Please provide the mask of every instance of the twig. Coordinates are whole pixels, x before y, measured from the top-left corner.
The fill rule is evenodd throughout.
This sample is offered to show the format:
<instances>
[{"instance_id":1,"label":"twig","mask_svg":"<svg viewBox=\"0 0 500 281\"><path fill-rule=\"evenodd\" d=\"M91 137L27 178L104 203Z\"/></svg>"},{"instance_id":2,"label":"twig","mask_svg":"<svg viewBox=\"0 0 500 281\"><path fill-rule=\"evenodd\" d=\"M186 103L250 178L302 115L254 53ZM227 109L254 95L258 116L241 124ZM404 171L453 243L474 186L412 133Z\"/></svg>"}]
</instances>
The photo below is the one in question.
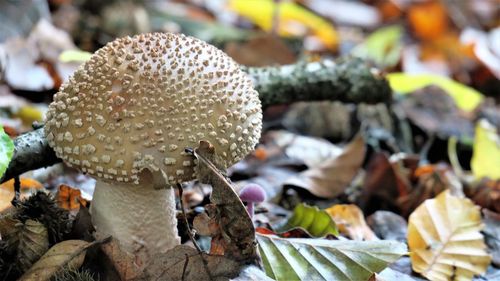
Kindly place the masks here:
<instances>
[{"instance_id":1,"label":"twig","mask_svg":"<svg viewBox=\"0 0 500 281\"><path fill-rule=\"evenodd\" d=\"M20 190L21 186L20 177L18 176L17 175L14 179L14 197L11 202L11 204L15 207L19 204L20 198Z\"/></svg>"}]
</instances>

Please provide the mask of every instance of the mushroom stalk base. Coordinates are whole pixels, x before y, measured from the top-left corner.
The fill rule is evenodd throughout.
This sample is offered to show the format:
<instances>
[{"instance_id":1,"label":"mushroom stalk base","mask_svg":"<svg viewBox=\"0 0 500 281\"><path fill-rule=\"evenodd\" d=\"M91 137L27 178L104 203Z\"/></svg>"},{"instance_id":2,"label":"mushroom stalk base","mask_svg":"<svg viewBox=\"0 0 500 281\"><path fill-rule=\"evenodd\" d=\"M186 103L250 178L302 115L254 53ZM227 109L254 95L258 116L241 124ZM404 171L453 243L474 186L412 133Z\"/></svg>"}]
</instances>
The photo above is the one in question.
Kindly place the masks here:
<instances>
[{"instance_id":1,"label":"mushroom stalk base","mask_svg":"<svg viewBox=\"0 0 500 281\"><path fill-rule=\"evenodd\" d=\"M96 230L96 237L111 236L118 241L122 250L134 256L139 266L146 265L154 254L163 253L181 243L177 231L177 224L175 204L175 194L173 188L155 189L151 186L127 184L109 184L101 181L97 181L93 197L91 208L92 221Z\"/></svg>"}]
</instances>

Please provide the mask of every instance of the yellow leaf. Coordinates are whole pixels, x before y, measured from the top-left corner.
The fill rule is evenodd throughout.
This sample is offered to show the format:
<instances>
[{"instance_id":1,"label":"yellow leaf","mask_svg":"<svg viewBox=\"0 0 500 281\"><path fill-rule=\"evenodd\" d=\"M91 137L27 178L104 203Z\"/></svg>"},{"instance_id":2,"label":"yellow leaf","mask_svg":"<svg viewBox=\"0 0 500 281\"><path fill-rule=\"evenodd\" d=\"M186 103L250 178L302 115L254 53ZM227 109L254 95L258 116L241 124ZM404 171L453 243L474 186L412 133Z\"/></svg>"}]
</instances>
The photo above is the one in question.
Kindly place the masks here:
<instances>
[{"instance_id":1,"label":"yellow leaf","mask_svg":"<svg viewBox=\"0 0 500 281\"><path fill-rule=\"evenodd\" d=\"M388 79L392 89L396 92L402 94L406 94L430 85L435 85L446 91L454 100L458 107L465 111L472 111L482 102L483 98L482 94L475 90L446 77L428 74L415 74L395 73L387 74L387 79Z\"/></svg>"},{"instance_id":2,"label":"yellow leaf","mask_svg":"<svg viewBox=\"0 0 500 281\"><path fill-rule=\"evenodd\" d=\"M92 55L91 53L79 50L67 50L62 52L59 56L59 61L64 62L62 63L75 62L82 62L82 63L88 60L89 60Z\"/></svg>"},{"instance_id":3,"label":"yellow leaf","mask_svg":"<svg viewBox=\"0 0 500 281\"><path fill-rule=\"evenodd\" d=\"M48 280L58 272L65 268L78 269L83 263L87 249L91 243L81 240L66 240L55 245L51 248L26 272L21 276L20 281L29 281L33 280L42 281Z\"/></svg>"},{"instance_id":4,"label":"yellow leaf","mask_svg":"<svg viewBox=\"0 0 500 281\"><path fill-rule=\"evenodd\" d=\"M264 30L269 31L273 28L274 14L278 8L278 30L279 34L284 36L291 35L302 35L297 28L297 23L301 24L309 29L330 49L336 49L338 42L338 36L331 23L298 5L294 3L286 1L276 3L272 0L230 0L229 7L239 14L247 18Z\"/></svg>"},{"instance_id":5,"label":"yellow leaf","mask_svg":"<svg viewBox=\"0 0 500 281\"><path fill-rule=\"evenodd\" d=\"M452 196L448 189L433 199L428 199L417 208L409 217L408 234L408 242L413 270L432 280L472 280L473 276L484 273L491 261L491 256L487 253L483 235L479 232L485 227L482 223L479 208L469 199Z\"/></svg>"},{"instance_id":6,"label":"yellow leaf","mask_svg":"<svg viewBox=\"0 0 500 281\"><path fill-rule=\"evenodd\" d=\"M43 120L43 115L40 109L36 108L38 107L27 105L29 106L24 106L19 109L14 115L14 117L16 117L20 118L25 126L30 126L34 123L32 122L38 121L39 122Z\"/></svg>"},{"instance_id":7,"label":"yellow leaf","mask_svg":"<svg viewBox=\"0 0 500 281\"><path fill-rule=\"evenodd\" d=\"M340 232L345 235L354 240L378 240L378 239L371 229L367 225L362 212L356 205L350 204L337 204L325 210L331 217L334 220L338 227Z\"/></svg>"},{"instance_id":8,"label":"yellow leaf","mask_svg":"<svg viewBox=\"0 0 500 281\"><path fill-rule=\"evenodd\" d=\"M496 128L484 119L481 119L476 126L473 148L473 156L471 162L472 172L476 178L488 177L493 180L500 179L500 138L497 133Z\"/></svg>"}]
</instances>

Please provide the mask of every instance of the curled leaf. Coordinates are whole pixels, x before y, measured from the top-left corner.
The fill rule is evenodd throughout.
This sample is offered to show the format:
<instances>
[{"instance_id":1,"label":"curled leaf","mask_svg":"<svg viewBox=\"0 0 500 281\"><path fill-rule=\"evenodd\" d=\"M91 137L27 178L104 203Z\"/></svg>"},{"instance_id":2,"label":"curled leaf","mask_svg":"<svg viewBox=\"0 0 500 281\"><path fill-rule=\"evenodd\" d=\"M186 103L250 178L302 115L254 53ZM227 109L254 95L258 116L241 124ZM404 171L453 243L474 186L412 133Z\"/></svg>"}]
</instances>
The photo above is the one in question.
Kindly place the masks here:
<instances>
[{"instance_id":1,"label":"curled leaf","mask_svg":"<svg viewBox=\"0 0 500 281\"><path fill-rule=\"evenodd\" d=\"M288 221L286 225L288 229L296 227L300 227L306 230L313 236L318 237L322 237L330 234L338 236L338 231L337 227L335 223L325 210L321 210L317 207L308 206L308 205L301 203L295 207L292 217Z\"/></svg>"},{"instance_id":2,"label":"curled leaf","mask_svg":"<svg viewBox=\"0 0 500 281\"><path fill-rule=\"evenodd\" d=\"M345 189L351 182L361 167L365 156L365 142L362 136L358 135L345 147L341 154L336 157L328 159L321 164L305 171L287 180L284 185L302 188L310 192L314 195L323 198L334 198L343 193Z\"/></svg>"},{"instance_id":3,"label":"curled leaf","mask_svg":"<svg viewBox=\"0 0 500 281\"><path fill-rule=\"evenodd\" d=\"M325 210L337 224L339 231L354 240L378 240L377 236L373 232L368 226L364 218L363 212L356 205L350 204L337 204Z\"/></svg>"}]
</instances>

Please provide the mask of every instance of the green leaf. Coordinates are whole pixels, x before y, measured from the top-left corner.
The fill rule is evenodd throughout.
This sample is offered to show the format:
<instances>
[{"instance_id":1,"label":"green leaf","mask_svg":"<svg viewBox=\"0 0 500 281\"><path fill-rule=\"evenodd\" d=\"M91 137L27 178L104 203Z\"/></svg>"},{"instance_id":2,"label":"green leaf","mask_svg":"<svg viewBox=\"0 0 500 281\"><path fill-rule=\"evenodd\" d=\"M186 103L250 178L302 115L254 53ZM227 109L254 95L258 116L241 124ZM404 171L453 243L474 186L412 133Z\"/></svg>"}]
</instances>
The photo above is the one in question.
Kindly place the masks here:
<instances>
[{"instance_id":1,"label":"green leaf","mask_svg":"<svg viewBox=\"0 0 500 281\"><path fill-rule=\"evenodd\" d=\"M268 276L276 280L354 280L352 281L368 280L374 273L378 273L407 252L407 246L403 243L392 241L346 241L319 239L286 239L271 235L256 234L256 236L265 270Z\"/></svg>"},{"instance_id":2,"label":"green leaf","mask_svg":"<svg viewBox=\"0 0 500 281\"><path fill-rule=\"evenodd\" d=\"M300 227L304 229L309 232L312 236L317 237L322 237L326 235L331 234L336 236L339 234L337 227L335 223L325 210L321 210L317 207L308 206L308 205L301 203L295 207L292 217L287 221L286 228L288 229L296 227Z\"/></svg>"},{"instance_id":3,"label":"green leaf","mask_svg":"<svg viewBox=\"0 0 500 281\"><path fill-rule=\"evenodd\" d=\"M400 59L403 46L401 41L403 30L400 26L390 26L381 28L373 33L361 44L356 47L353 51L353 55L366 59L372 60L378 65L384 67L391 67L397 64Z\"/></svg>"},{"instance_id":4,"label":"green leaf","mask_svg":"<svg viewBox=\"0 0 500 281\"><path fill-rule=\"evenodd\" d=\"M465 111L472 111L483 101L483 95L477 91L471 88L446 77L428 74L417 74L391 73L386 76L389 81L391 88L396 92L400 94L406 94L427 86L432 85L438 86L448 93L454 100L458 107Z\"/></svg>"},{"instance_id":5,"label":"green leaf","mask_svg":"<svg viewBox=\"0 0 500 281\"><path fill-rule=\"evenodd\" d=\"M14 152L14 146L13 142L9 136L5 133L3 128L4 127L0 126L0 178L3 176L9 164Z\"/></svg>"},{"instance_id":6,"label":"green leaf","mask_svg":"<svg viewBox=\"0 0 500 281\"><path fill-rule=\"evenodd\" d=\"M497 133L496 128L484 119L481 119L476 126L475 134L475 138L473 146L473 155L471 161L472 172L476 178L488 177L493 180L500 179L500 138Z\"/></svg>"},{"instance_id":7,"label":"green leaf","mask_svg":"<svg viewBox=\"0 0 500 281\"><path fill-rule=\"evenodd\" d=\"M66 63L67 62L85 62L91 58L92 54L88 52L79 50L66 50L61 53L59 57L59 61Z\"/></svg>"}]
</instances>

